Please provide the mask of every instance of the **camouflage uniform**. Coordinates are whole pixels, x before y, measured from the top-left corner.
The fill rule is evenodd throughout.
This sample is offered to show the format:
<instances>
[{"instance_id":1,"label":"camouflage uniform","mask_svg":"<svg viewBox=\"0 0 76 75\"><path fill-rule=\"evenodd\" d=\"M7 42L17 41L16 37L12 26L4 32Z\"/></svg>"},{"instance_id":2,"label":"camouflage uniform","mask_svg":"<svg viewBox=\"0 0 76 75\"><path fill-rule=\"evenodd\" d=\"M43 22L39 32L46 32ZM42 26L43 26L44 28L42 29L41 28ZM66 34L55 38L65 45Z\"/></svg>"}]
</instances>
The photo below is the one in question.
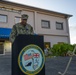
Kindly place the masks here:
<instances>
[{"instance_id":1,"label":"camouflage uniform","mask_svg":"<svg viewBox=\"0 0 76 75\"><path fill-rule=\"evenodd\" d=\"M33 35L34 34L32 26L31 26L28 24L25 25L27 26L24 26L20 23L18 23L14 25L11 32L9 40L13 43L17 35L18 36L20 34L26 34L27 35L28 34Z\"/></svg>"}]
</instances>

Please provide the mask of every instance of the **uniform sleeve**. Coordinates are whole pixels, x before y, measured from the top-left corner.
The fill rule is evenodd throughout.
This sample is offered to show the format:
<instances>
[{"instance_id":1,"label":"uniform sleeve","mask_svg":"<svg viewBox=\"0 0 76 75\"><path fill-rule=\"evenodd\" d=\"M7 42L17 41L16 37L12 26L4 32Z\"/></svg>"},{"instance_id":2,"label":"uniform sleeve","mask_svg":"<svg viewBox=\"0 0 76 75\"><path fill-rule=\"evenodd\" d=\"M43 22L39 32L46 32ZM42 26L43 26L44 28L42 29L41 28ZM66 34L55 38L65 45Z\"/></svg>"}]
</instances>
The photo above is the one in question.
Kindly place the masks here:
<instances>
[{"instance_id":1,"label":"uniform sleeve","mask_svg":"<svg viewBox=\"0 0 76 75\"><path fill-rule=\"evenodd\" d=\"M14 25L11 31L10 35L9 40L13 43L17 35L17 33L16 26Z\"/></svg>"}]
</instances>

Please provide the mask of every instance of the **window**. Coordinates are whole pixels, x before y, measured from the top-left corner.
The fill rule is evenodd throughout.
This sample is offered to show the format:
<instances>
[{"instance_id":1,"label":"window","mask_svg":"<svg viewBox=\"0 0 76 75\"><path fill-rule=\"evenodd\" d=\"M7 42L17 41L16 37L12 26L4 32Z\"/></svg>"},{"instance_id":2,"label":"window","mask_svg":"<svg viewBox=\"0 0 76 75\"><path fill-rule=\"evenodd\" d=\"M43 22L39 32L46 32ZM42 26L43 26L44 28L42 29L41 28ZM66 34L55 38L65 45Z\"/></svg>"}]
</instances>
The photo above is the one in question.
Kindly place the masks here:
<instances>
[{"instance_id":1,"label":"window","mask_svg":"<svg viewBox=\"0 0 76 75\"><path fill-rule=\"evenodd\" d=\"M5 42L0 41L0 54L3 54L4 52L4 48L3 43Z\"/></svg>"},{"instance_id":2,"label":"window","mask_svg":"<svg viewBox=\"0 0 76 75\"><path fill-rule=\"evenodd\" d=\"M0 22L2 22L6 23L7 21L7 15L4 15L0 14Z\"/></svg>"},{"instance_id":3,"label":"window","mask_svg":"<svg viewBox=\"0 0 76 75\"><path fill-rule=\"evenodd\" d=\"M58 42L58 44L63 44L65 42Z\"/></svg>"},{"instance_id":4,"label":"window","mask_svg":"<svg viewBox=\"0 0 76 75\"><path fill-rule=\"evenodd\" d=\"M63 30L63 23L57 22L56 23L56 29L61 30Z\"/></svg>"},{"instance_id":5,"label":"window","mask_svg":"<svg viewBox=\"0 0 76 75\"><path fill-rule=\"evenodd\" d=\"M44 48L45 48L49 49L50 47L50 42L44 42Z\"/></svg>"},{"instance_id":6,"label":"window","mask_svg":"<svg viewBox=\"0 0 76 75\"><path fill-rule=\"evenodd\" d=\"M21 22L21 17L15 17L15 23L17 23Z\"/></svg>"},{"instance_id":7,"label":"window","mask_svg":"<svg viewBox=\"0 0 76 75\"><path fill-rule=\"evenodd\" d=\"M41 21L41 27L44 28L50 28L50 21L42 20Z\"/></svg>"}]
</instances>

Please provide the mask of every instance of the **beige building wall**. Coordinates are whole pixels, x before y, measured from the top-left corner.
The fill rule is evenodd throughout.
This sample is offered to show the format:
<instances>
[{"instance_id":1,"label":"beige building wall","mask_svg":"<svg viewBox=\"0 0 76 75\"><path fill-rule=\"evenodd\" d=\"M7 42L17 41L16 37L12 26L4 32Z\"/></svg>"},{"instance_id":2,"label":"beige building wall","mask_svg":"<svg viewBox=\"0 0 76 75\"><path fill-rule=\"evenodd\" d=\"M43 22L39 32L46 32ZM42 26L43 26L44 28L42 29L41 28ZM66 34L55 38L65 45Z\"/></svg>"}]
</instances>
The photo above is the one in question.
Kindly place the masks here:
<instances>
[{"instance_id":1,"label":"beige building wall","mask_svg":"<svg viewBox=\"0 0 76 75\"><path fill-rule=\"evenodd\" d=\"M3 6L7 7L5 8L14 9L18 11L19 9L20 13L12 12L13 11L0 10L0 14L7 15L7 19L8 17L7 22L8 23L1 23L0 21L0 27L5 28L12 28L15 23L15 17L21 17L21 14L27 14L29 17L27 21L27 23L29 23L33 28L35 33L37 33L39 35L43 35L44 37L44 42L50 42L51 43L51 47L55 44L59 42L63 42L70 43L69 32L68 19L67 18L71 15L63 14L62 14L46 10L37 8L34 8L22 5L12 4L13 3L9 4L11 3L6 4L8 3L2 3L4 4L0 3L1 8ZM11 43L9 41L5 40L4 47L5 52L10 52L11 50ZM50 22L50 28L49 29L47 28L42 28L41 25L41 20L51 21ZM63 24L63 30L57 30L56 27L56 22L64 23Z\"/></svg>"},{"instance_id":2,"label":"beige building wall","mask_svg":"<svg viewBox=\"0 0 76 75\"><path fill-rule=\"evenodd\" d=\"M50 42L50 47L51 47L55 44L60 43L58 42L63 42L68 43L69 41L68 37L64 36L52 36L54 35L50 36L45 35L44 38L45 43L46 42Z\"/></svg>"},{"instance_id":3,"label":"beige building wall","mask_svg":"<svg viewBox=\"0 0 76 75\"><path fill-rule=\"evenodd\" d=\"M15 23L15 16L21 17L21 15L17 13L7 11L1 10L0 9L0 14L3 15L7 15L7 23L2 23L4 22L1 23L0 21L0 27L5 28L12 28L12 27Z\"/></svg>"},{"instance_id":4,"label":"beige building wall","mask_svg":"<svg viewBox=\"0 0 76 75\"><path fill-rule=\"evenodd\" d=\"M37 33L42 34L47 34L51 35L49 34L58 35L68 35L67 28L66 19L64 18L56 17L48 15L41 14L37 14L37 26L36 24ZM41 20L51 21L50 22L50 28L49 29L45 28L41 28ZM56 24L54 23L58 22L63 23L63 30L57 30L56 28Z\"/></svg>"},{"instance_id":5,"label":"beige building wall","mask_svg":"<svg viewBox=\"0 0 76 75\"><path fill-rule=\"evenodd\" d=\"M0 14L5 15L7 15L8 20L7 18L7 23L1 23L0 21L0 27L4 28L2 27L7 28L12 28L15 23L15 17L21 17L21 14L26 14L30 17L29 18L27 22L28 23L33 27L34 27L34 13L29 11L23 11L19 14L20 13L16 13L7 11L0 10Z\"/></svg>"}]
</instances>

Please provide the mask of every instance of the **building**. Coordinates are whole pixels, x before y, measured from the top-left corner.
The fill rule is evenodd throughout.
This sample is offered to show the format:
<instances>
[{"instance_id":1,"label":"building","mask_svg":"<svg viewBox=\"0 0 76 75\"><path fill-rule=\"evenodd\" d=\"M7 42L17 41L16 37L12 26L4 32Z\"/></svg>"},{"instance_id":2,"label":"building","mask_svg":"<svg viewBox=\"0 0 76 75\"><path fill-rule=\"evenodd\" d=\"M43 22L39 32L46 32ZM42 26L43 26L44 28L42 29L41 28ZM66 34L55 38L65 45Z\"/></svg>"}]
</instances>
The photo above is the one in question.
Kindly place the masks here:
<instances>
[{"instance_id":1,"label":"building","mask_svg":"<svg viewBox=\"0 0 76 75\"><path fill-rule=\"evenodd\" d=\"M46 47L51 47L55 44L58 43L67 42L65 43L70 43L69 28L68 20L72 15L62 13L48 10L34 7L29 6L20 4L7 1L0 1L0 54L6 54L10 52L11 52L11 43L8 38L9 38L10 32L12 27L15 23L20 22L21 14L25 14L29 15L28 23L31 24L34 30L34 32L38 34L39 35L44 35L44 40Z\"/></svg>"}]
</instances>

